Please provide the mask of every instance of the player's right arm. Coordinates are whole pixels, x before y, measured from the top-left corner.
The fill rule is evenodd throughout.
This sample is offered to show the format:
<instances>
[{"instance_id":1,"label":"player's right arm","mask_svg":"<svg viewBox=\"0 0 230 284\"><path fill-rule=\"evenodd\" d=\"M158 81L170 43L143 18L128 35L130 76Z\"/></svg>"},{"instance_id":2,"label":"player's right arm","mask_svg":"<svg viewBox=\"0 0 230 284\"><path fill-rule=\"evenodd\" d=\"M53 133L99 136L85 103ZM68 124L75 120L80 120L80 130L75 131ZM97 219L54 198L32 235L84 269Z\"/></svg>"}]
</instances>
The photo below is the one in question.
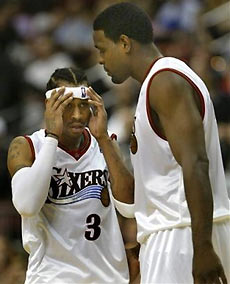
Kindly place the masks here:
<instances>
[{"instance_id":1,"label":"player's right arm","mask_svg":"<svg viewBox=\"0 0 230 284\"><path fill-rule=\"evenodd\" d=\"M40 211L46 200L48 193L51 176L55 158L58 141L52 137L46 137L43 145L34 162L33 157L29 144L24 137L17 137L12 142L9 149L8 158L8 168L12 178L12 200L16 209L21 216L28 217L34 216Z\"/></svg>"},{"instance_id":2,"label":"player's right arm","mask_svg":"<svg viewBox=\"0 0 230 284\"><path fill-rule=\"evenodd\" d=\"M33 162L33 156L28 142L22 137L18 137L13 140L10 146L8 156L8 168L12 178L12 197L14 206L21 216L30 217L39 213L47 198L51 177L56 155L56 151L58 143L58 138L62 134L63 122L62 116L65 108L72 99L72 95L71 93L65 96L62 96L64 89L57 92L53 91L50 99L46 103L45 119L48 132L52 134L44 138L44 142L40 151L36 156L36 158Z\"/></svg>"}]
</instances>

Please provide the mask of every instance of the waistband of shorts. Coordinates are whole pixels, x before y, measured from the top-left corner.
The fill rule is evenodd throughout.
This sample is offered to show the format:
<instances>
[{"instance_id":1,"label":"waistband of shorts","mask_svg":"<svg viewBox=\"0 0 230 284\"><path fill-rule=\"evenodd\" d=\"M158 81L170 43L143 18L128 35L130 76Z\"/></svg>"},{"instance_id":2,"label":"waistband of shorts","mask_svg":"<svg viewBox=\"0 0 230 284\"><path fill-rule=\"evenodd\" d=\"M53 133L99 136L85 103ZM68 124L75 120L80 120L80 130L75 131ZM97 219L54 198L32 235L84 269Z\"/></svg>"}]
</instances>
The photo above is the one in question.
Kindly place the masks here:
<instances>
[{"instance_id":1,"label":"waistband of shorts","mask_svg":"<svg viewBox=\"0 0 230 284\"><path fill-rule=\"evenodd\" d=\"M191 227L191 222L182 223L170 226L164 227L155 231L153 231L144 237L143 236L143 240L139 241L137 241L141 244L144 244L152 234L162 231L170 230L175 229L189 227ZM228 220L230 220L230 215L223 215L225 216L221 216L215 217L213 219L213 223L224 222Z\"/></svg>"}]
</instances>

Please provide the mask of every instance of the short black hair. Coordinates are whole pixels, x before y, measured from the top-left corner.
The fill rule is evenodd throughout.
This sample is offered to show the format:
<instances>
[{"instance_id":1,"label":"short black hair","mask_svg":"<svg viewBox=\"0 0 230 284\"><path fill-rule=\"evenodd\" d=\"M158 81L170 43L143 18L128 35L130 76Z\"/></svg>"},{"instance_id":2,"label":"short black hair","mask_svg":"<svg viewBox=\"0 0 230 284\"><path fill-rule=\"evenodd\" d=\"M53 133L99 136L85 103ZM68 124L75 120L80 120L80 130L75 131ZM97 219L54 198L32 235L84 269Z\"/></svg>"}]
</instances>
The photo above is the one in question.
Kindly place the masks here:
<instances>
[{"instance_id":1,"label":"short black hair","mask_svg":"<svg viewBox=\"0 0 230 284\"><path fill-rule=\"evenodd\" d=\"M84 83L87 82L88 83L87 77L84 71L83 70L71 67L67 68L62 68L56 69L54 73L51 76L46 86L46 91L51 90L57 87L58 87L58 81L62 80L68 82L68 83L72 83L78 85L79 85L84 82Z\"/></svg>"},{"instance_id":2,"label":"short black hair","mask_svg":"<svg viewBox=\"0 0 230 284\"><path fill-rule=\"evenodd\" d=\"M153 30L151 21L148 15L140 8L134 4L127 2L122 2L108 7L99 14L94 21L93 26L93 30L104 30L105 36L116 42L117 42L122 34L126 35L131 38L142 44L147 44L153 42Z\"/></svg>"}]
</instances>

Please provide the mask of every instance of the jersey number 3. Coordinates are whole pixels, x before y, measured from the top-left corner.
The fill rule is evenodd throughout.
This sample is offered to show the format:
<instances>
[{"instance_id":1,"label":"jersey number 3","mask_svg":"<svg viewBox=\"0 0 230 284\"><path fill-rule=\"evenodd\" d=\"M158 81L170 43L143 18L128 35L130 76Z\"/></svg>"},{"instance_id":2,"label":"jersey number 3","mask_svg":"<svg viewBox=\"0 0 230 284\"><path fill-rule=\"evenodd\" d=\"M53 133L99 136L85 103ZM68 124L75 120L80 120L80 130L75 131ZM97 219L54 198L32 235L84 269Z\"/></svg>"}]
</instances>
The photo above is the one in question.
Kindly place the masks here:
<instances>
[{"instance_id":1,"label":"jersey number 3","mask_svg":"<svg viewBox=\"0 0 230 284\"><path fill-rule=\"evenodd\" d=\"M87 228L85 232L85 238L90 241L92 241L96 240L100 236L101 230L100 225L101 221L100 216L99 216L96 214L91 214L86 218L86 222Z\"/></svg>"}]
</instances>

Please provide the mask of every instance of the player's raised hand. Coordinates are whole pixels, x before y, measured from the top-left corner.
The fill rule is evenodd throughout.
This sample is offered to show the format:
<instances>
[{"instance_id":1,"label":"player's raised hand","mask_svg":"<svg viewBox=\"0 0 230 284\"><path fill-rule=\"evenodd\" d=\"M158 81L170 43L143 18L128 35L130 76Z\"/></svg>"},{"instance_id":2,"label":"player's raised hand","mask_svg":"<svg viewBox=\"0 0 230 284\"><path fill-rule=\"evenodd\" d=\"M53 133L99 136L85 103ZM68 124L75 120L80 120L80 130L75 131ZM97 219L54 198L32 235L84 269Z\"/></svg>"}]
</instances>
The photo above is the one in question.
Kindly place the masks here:
<instances>
[{"instance_id":1,"label":"player's raised hand","mask_svg":"<svg viewBox=\"0 0 230 284\"><path fill-rule=\"evenodd\" d=\"M216 284L227 284L227 280L222 266L220 261L218 257L211 246L211 247L203 249L199 249L194 253L193 264L193 271L194 283L197 284L209 283Z\"/></svg>"},{"instance_id":2,"label":"player's raised hand","mask_svg":"<svg viewBox=\"0 0 230 284\"><path fill-rule=\"evenodd\" d=\"M107 115L102 98L90 87L87 91L87 93L90 98L88 101L89 103L92 107L92 114L89 123L89 128L93 136L98 140L108 136L107 129Z\"/></svg>"},{"instance_id":3,"label":"player's raised hand","mask_svg":"<svg viewBox=\"0 0 230 284\"><path fill-rule=\"evenodd\" d=\"M55 89L52 93L50 98L46 100L45 120L46 128L47 132L52 133L60 137L62 133L63 127L63 118L62 118L65 107L71 102L73 98L73 94L71 93L70 93L63 95L65 91L64 87L57 91Z\"/></svg>"}]
</instances>

